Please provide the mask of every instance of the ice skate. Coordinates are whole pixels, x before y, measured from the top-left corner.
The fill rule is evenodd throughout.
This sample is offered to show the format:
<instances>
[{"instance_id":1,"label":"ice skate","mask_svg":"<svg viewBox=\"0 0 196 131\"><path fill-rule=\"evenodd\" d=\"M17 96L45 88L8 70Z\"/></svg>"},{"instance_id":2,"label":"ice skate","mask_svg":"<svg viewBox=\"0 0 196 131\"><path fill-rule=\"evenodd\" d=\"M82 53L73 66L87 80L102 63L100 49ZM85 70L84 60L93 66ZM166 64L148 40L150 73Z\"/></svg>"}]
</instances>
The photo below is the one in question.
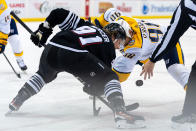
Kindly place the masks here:
<instances>
[{"instance_id":1,"label":"ice skate","mask_svg":"<svg viewBox=\"0 0 196 131\"><path fill-rule=\"evenodd\" d=\"M12 101L9 105L9 109L13 111L18 111L22 104L23 104L24 100L21 99L23 98L21 98L17 95Z\"/></svg>"},{"instance_id":2,"label":"ice skate","mask_svg":"<svg viewBox=\"0 0 196 131\"><path fill-rule=\"evenodd\" d=\"M30 95L29 94L26 90L25 92L25 89L22 88L18 93L17 95L12 101L9 105L9 109L12 111L18 111L19 109L26 100L30 97L32 96Z\"/></svg>"},{"instance_id":3,"label":"ice skate","mask_svg":"<svg viewBox=\"0 0 196 131\"><path fill-rule=\"evenodd\" d=\"M17 58L16 60L18 65L22 71L26 71L27 69L27 68L26 64L25 64L23 59L21 58Z\"/></svg>"},{"instance_id":4,"label":"ice skate","mask_svg":"<svg viewBox=\"0 0 196 131\"><path fill-rule=\"evenodd\" d=\"M144 128L145 126L144 121L145 121L144 117L137 115L133 115L129 113L124 109L126 108L121 108L121 109L114 111L114 115L116 126L117 128L124 129L129 129L129 128L133 129L140 128Z\"/></svg>"},{"instance_id":5,"label":"ice skate","mask_svg":"<svg viewBox=\"0 0 196 131\"><path fill-rule=\"evenodd\" d=\"M25 100L21 97L18 95L12 100L12 101L9 105L9 111L4 115L7 116L11 115L13 111L18 111L20 107L21 107Z\"/></svg>"},{"instance_id":6,"label":"ice skate","mask_svg":"<svg viewBox=\"0 0 196 131\"><path fill-rule=\"evenodd\" d=\"M192 131L196 130L196 114L190 114L188 115L183 114L176 116L172 117L171 122L172 120L172 126L170 126L174 129L181 131Z\"/></svg>"},{"instance_id":7,"label":"ice skate","mask_svg":"<svg viewBox=\"0 0 196 131\"><path fill-rule=\"evenodd\" d=\"M131 129L144 128L145 126L145 120L143 116L135 115L133 115L127 112L126 109L124 102L121 96L116 96L118 97L113 97L110 102L111 102L111 105L113 109L114 114L114 118L116 125L117 128L122 129Z\"/></svg>"}]
</instances>

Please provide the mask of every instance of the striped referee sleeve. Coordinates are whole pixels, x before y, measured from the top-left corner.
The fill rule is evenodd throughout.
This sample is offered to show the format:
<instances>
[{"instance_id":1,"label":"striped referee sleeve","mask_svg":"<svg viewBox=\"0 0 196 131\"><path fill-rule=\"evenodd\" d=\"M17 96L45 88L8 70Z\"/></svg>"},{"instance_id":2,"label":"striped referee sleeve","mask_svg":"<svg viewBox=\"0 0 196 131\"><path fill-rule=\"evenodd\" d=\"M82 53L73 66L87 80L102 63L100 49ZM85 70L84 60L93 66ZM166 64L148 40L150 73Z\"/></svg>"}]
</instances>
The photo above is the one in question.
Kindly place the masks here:
<instances>
[{"instance_id":1,"label":"striped referee sleeve","mask_svg":"<svg viewBox=\"0 0 196 131\"><path fill-rule=\"evenodd\" d=\"M168 26L167 30L164 35L162 39L160 44L157 47L152 54L152 57L151 55L150 59L152 62L156 62L162 59L165 54L173 47L174 47L179 39L178 37L179 34L174 33L178 30L178 26L182 23L180 23L181 15L181 6L179 6L174 14L171 25L169 26Z\"/></svg>"},{"instance_id":2,"label":"striped referee sleeve","mask_svg":"<svg viewBox=\"0 0 196 131\"><path fill-rule=\"evenodd\" d=\"M181 1L179 5L174 13L171 21L170 26L168 26L166 33L165 33L163 38L161 42L154 51L150 59L153 62L155 62L161 59L169 50L175 46L179 39L188 29L196 20L196 1L194 0L181 0ZM194 26L191 27L195 28Z\"/></svg>"}]
</instances>

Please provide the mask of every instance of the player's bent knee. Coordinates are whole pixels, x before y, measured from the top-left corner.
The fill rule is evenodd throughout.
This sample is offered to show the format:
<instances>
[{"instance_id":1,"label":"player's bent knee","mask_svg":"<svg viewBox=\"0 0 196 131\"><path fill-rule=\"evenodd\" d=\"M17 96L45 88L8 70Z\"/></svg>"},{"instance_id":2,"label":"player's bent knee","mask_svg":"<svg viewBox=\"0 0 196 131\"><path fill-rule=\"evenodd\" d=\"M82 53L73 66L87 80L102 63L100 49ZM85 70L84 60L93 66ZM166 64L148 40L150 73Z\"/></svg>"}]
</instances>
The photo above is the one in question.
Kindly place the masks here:
<instances>
[{"instance_id":1,"label":"player's bent knee","mask_svg":"<svg viewBox=\"0 0 196 131\"><path fill-rule=\"evenodd\" d=\"M87 93L88 94L96 96L100 96L104 94L104 90L106 85L107 85L107 83L113 80L114 80L118 81L118 77L112 70L110 73L110 71L106 73L105 72L104 76L103 76L100 78L99 79L97 82L92 84L93 83L89 83L87 84L83 87L83 91Z\"/></svg>"},{"instance_id":2,"label":"player's bent knee","mask_svg":"<svg viewBox=\"0 0 196 131\"><path fill-rule=\"evenodd\" d=\"M46 84L51 82L52 81L57 77L57 73L51 74L52 73L48 74L47 74L41 71L38 71L37 74L39 74L42 78L43 80Z\"/></svg>"}]
</instances>

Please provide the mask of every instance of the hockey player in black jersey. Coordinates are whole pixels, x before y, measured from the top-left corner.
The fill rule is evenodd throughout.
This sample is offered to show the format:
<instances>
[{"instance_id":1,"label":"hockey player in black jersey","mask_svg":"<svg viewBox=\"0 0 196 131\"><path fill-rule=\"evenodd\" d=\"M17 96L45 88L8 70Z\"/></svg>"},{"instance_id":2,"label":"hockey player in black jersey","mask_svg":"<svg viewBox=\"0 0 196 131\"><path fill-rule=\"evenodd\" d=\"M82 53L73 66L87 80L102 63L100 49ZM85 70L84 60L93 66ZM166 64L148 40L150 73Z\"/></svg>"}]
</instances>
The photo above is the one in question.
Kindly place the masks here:
<instances>
[{"instance_id":1,"label":"hockey player in black jersey","mask_svg":"<svg viewBox=\"0 0 196 131\"><path fill-rule=\"evenodd\" d=\"M181 1L174 13L172 19L162 40L160 44L154 51L150 59L144 66L144 68L141 74L141 75L144 74L145 80L147 76L149 79L152 75L153 77L153 71L155 63L172 48L176 45L176 43L183 34L187 31L189 27L196 29L196 0L181 0ZM192 68L188 81L186 95L183 110L181 115L175 116L172 119L173 122L182 124L189 123L196 123L196 60L195 62L192 66Z\"/></svg>"},{"instance_id":2,"label":"hockey player in black jersey","mask_svg":"<svg viewBox=\"0 0 196 131\"><path fill-rule=\"evenodd\" d=\"M103 30L87 22L81 26L73 30L62 31L56 34L45 47L41 57L38 71L27 81L19 91L16 97L12 101L9 106L11 111L17 111L21 106L24 102L32 96L36 94L42 89L44 85L52 81L56 78L58 73L65 71L73 75L84 84L85 90L88 94L99 96L104 94L106 98L113 108L116 125L119 128L139 128L144 127L143 123L144 119L142 116L138 116L130 114L125 110L125 106L121 90L121 86L117 75L111 69L111 64L112 60L116 58L115 52L115 48L119 48L121 44L125 42L126 34L123 28L119 24L115 23L110 24L106 26Z\"/></svg>"}]
</instances>

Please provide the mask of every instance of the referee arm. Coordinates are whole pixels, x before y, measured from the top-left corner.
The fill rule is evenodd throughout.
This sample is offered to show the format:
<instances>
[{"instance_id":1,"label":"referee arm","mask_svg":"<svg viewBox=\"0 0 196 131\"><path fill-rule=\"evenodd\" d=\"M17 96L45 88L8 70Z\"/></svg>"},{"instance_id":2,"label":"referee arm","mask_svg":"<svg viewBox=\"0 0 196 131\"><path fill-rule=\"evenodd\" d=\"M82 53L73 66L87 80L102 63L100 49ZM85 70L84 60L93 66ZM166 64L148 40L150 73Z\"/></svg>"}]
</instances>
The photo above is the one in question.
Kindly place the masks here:
<instances>
[{"instance_id":1,"label":"referee arm","mask_svg":"<svg viewBox=\"0 0 196 131\"><path fill-rule=\"evenodd\" d=\"M144 75L144 79L146 79L148 76L148 79L153 76L153 72L154 68L156 62L162 59L164 55L168 53L170 49L174 47L179 40L179 39L184 33L190 27L191 23L190 17L188 15L189 11L188 10L185 6L184 4L184 0L182 0L177 8L174 13L171 21L169 26L168 26L167 30L164 35L161 41L161 42L154 51L151 56L149 61L145 64L142 71L140 75Z\"/></svg>"}]
</instances>

